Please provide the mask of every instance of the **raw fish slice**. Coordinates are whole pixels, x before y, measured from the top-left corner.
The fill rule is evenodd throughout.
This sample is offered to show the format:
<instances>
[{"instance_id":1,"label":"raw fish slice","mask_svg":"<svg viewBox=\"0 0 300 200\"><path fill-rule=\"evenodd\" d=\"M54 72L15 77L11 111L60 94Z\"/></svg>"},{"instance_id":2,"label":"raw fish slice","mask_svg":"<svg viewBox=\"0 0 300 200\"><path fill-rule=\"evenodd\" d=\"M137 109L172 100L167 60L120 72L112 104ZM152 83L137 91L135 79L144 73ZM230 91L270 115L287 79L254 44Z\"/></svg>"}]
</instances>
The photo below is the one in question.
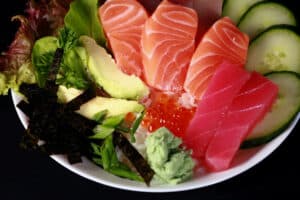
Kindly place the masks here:
<instances>
[{"instance_id":1,"label":"raw fish slice","mask_svg":"<svg viewBox=\"0 0 300 200\"><path fill-rule=\"evenodd\" d=\"M217 69L202 99L199 103L195 114L193 119L192 119L184 137L184 141L185 145L193 151L193 157L198 158L203 158L205 154L208 145L215 133L220 124L226 115L228 108L231 104L233 99L239 92L242 87L249 78L250 74L245 70L238 65L227 63L222 63Z\"/></svg>"},{"instance_id":2,"label":"raw fish slice","mask_svg":"<svg viewBox=\"0 0 300 200\"><path fill-rule=\"evenodd\" d=\"M149 85L159 90L177 92L183 90L183 83L185 79L188 65L194 51L196 30L197 31L198 18L195 10L165 0L161 2L152 15L147 21L142 36L142 47L144 71L145 79L148 84Z\"/></svg>"},{"instance_id":3,"label":"raw fish slice","mask_svg":"<svg viewBox=\"0 0 300 200\"><path fill-rule=\"evenodd\" d=\"M211 28L206 32L193 55L190 65L188 69L187 76L184 85L185 90L192 95L195 99L200 100L206 89L215 71L220 64L225 61L242 66L244 66L246 59L249 40L248 36L240 31L232 22L228 17L224 17L215 22Z\"/></svg>"},{"instance_id":4,"label":"raw fish slice","mask_svg":"<svg viewBox=\"0 0 300 200\"><path fill-rule=\"evenodd\" d=\"M242 142L251 131L257 123L261 120L271 107L276 98L278 90L277 86L269 80L256 72L253 72L250 79L243 87L237 97L233 100L232 104L229 108L227 115L219 127L209 145L205 155L205 163L208 168L213 171L220 171L228 168L234 156L238 150Z\"/></svg>"},{"instance_id":5,"label":"raw fish slice","mask_svg":"<svg viewBox=\"0 0 300 200\"><path fill-rule=\"evenodd\" d=\"M142 67L141 42L141 36L145 23L148 18L147 12L139 2L135 0L108 0L100 7L99 12L100 16L104 29L106 35L109 41L110 48L111 48L113 53L116 60L117 65L122 69L122 71L128 74L133 74L137 76L142 76Z\"/></svg>"}]
</instances>

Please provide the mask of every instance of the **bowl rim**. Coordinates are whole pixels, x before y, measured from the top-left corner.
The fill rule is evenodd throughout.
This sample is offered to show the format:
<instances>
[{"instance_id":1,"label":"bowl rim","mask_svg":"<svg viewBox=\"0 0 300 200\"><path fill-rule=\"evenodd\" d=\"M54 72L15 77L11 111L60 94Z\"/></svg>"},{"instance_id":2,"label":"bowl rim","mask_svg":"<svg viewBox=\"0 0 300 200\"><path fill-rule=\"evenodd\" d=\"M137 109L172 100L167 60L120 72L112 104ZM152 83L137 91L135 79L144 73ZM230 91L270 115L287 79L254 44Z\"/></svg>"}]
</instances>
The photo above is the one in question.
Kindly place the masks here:
<instances>
[{"instance_id":1,"label":"bowl rim","mask_svg":"<svg viewBox=\"0 0 300 200\"><path fill-rule=\"evenodd\" d=\"M210 186L230 179L248 170L258 164L262 161L278 148L285 140L295 127L300 118L300 114L299 112L293 121L286 130L279 135L271 141L266 144L253 148L241 151L248 152L252 152L252 156L238 164L226 170L219 172L207 173L207 177L204 177L206 181L202 181L203 176L197 177L185 182L175 185L159 185L159 184L148 187L145 184L117 177L108 173L84 157L82 163L72 165L68 163L67 159L62 155L51 155L50 157L62 166L66 168L76 174L89 180L100 184L118 189L139 192L159 193L176 192L198 189ZM17 92L11 91L11 95L15 110L24 128L26 128L28 124L25 114L16 106L21 99L21 96ZM94 176L95 171L105 177ZM94 164L95 168L92 167L92 173L89 172L89 168ZM87 168L87 163L90 163ZM217 175L217 178L213 177Z\"/></svg>"}]
</instances>

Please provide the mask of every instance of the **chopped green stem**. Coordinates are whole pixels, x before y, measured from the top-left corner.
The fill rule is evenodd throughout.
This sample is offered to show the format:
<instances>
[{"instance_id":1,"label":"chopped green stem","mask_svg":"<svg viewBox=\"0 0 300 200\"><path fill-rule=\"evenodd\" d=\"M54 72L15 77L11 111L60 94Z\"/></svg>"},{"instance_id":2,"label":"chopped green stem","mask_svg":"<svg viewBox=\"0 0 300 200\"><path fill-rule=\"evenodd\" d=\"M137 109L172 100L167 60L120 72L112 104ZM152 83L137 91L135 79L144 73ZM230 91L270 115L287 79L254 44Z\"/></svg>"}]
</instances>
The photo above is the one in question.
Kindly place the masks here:
<instances>
[{"instance_id":1,"label":"chopped green stem","mask_svg":"<svg viewBox=\"0 0 300 200\"><path fill-rule=\"evenodd\" d=\"M147 162L142 156L120 132L115 131L113 134L113 140L115 145L119 147L124 154L130 161L144 180L147 185L149 186L152 179L154 175L154 171L151 168Z\"/></svg>"}]
</instances>

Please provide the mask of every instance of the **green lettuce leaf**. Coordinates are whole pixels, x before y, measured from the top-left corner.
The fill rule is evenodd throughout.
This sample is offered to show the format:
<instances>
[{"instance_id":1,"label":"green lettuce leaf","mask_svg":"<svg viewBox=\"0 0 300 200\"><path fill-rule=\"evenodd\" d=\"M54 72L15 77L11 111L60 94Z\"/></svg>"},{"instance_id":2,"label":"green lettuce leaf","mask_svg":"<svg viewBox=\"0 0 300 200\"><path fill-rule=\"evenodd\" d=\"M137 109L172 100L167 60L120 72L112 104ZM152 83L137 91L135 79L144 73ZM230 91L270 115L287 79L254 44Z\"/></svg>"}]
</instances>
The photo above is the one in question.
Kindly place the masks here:
<instances>
[{"instance_id":1,"label":"green lettuce leaf","mask_svg":"<svg viewBox=\"0 0 300 200\"><path fill-rule=\"evenodd\" d=\"M18 93L19 87L22 83L26 83L31 84L36 83L36 81L32 67L32 66L31 62L27 62L23 64L19 68L16 73L2 72L0 72L0 95L7 95L9 90L9 89L13 89L16 93L17 91Z\"/></svg>"},{"instance_id":2,"label":"green lettuce leaf","mask_svg":"<svg viewBox=\"0 0 300 200\"><path fill-rule=\"evenodd\" d=\"M65 52L61 66L56 82L60 85L64 85L68 88L70 87L74 87L78 89L85 89L89 87L89 82L85 69L86 62L85 55L85 49L82 47L75 47Z\"/></svg>"},{"instance_id":3,"label":"green lettuce leaf","mask_svg":"<svg viewBox=\"0 0 300 200\"><path fill-rule=\"evenodd\" d=\"M51 66L55 51L59 46L59 41L56 37L52 36L48 36L41 38L35 42L32 52L32 61L35 73L35 75L37 82L40 87L44 87L46 82L47 77Z\"/></svg>"},{"instance_id":4,"label":"green lettuce leaf","mask_svg":"<svg viewBox=\"0 0 300 200\"><path fill-rule=\"evenodd\" d=\"M57 48L61 48L64 50L64 54L57 77L56 82L57 84L66 86L68 88L72 87L79 89L85 89L89 87L89 80L86 73L85 69L87 64L87 59L86 50L82 47L78 46L78 35L72 30L65 27L59 31L59 38L52 36L48 36L41 38L35 42L32 53L32 62L34 67L35 75L37 82L40 87L44 87L48 75L50 70L55 52Z\"/></svg>"},{"instance_id":5,"label":"green lettuce leaf","mask_svg":"<svg viewBox=\"0 0 300 200\"><path fill-rule=\"evenodd\" d=\"M84 35L90 36L90 37L94 38L97 42L99 44L103 46L106 44L106 41L102 26L98 15L98 0L76 0L71 3L70 8L64 19L65 25L67 27L75 31L79 36Z\"/></svg>"}]
</instances>

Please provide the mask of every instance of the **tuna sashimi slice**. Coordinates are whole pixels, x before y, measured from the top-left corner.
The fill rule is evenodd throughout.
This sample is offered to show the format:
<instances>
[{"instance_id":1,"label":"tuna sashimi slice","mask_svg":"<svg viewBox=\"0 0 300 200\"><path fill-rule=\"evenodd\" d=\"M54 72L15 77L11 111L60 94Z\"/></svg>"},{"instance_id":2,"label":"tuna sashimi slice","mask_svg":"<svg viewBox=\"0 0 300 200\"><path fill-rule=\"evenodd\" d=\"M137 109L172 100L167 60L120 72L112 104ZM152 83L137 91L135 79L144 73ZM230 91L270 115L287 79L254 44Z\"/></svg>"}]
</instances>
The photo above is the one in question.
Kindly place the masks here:
<instances>
[{"instance_id":1,"label":"tuna sashimi slice","mask_svg":"<svg viewBox=\"0 0 300 200\"><path fill-rule=\"evenodd\" d=\"M227 115L217 130L207 149L205 156L205 164L211 171L220 171L228 168L234 156L238 150L242 142L255 126L263 117L268 111L275 100L278 92L278 87L268 79L257 73L253 72L248 82L243 87L239 93L234 99L228 111Z\"/></svg>"},{"instance_id":2,"label":"tuna sashimi slice","mask_svg":"<svg viewBox=\"0 0 300 200\"><path fill-rule=\"evenodd\" d=\"M164 0L158 6L152 15L147 21L145 25L145 28L142 34L142 48L144 72L146 82L152 87L159 90L177 92L183 90L183 85L190 60L194 51L195 43L195 38L197 30L198 18L196 11L190 8Z\"/></svg>"},{"instance_id":3,"label":"tuna sashimi slice","mask_svg":"<svg viewBox=\"0 0 300 200\"><path fill-rule=\"evenodd\" d=\"M214 23L212 27L207 31L198 45L192 57L188 70L186 79L184 83L184 89L189 93L196 99L200 100L208 86L209 83L215 71L220 64L225 61L229 62L233 64L237 64L243 67L246 61L247 51L248 49L249 37L238 29L228 17L223 17Z\"/></svg>"},{"instance_id":4,"label":"tuna sashimi slice","mask_svg":"<svg viewBox=\"0 0 300 200\"><path fill-rule=\"evenodd\" d=\"M250 77L250 74L238 65L227 63L222 63L217 69L202 99L199 103L195 114L188 127L184 137L184 141L185 145L193 151L192 155L196 158L203 158L205 154L208 145L215 133L221 122L226 115L228 108L231 104L233 99L239 92L242 87Z\"/></svg>"},{"instance_id":5,"label":"tuna sashimi slice","mask_svg":"<svg viewBox=\"0 0 300 200\"><path fill-rule=\"evenodd\" d=\"M107 0L99 9L99 13L102 24L106 35L108 39L110 48L111 48L117 64L121 69L124 72L128 74L133 74L137 76L142 76L143 67L142 66L141 43L141 35L144 28L145 23L148 18L148 14L142 5L136 0Z\"/></svg>"}]
</instances>

